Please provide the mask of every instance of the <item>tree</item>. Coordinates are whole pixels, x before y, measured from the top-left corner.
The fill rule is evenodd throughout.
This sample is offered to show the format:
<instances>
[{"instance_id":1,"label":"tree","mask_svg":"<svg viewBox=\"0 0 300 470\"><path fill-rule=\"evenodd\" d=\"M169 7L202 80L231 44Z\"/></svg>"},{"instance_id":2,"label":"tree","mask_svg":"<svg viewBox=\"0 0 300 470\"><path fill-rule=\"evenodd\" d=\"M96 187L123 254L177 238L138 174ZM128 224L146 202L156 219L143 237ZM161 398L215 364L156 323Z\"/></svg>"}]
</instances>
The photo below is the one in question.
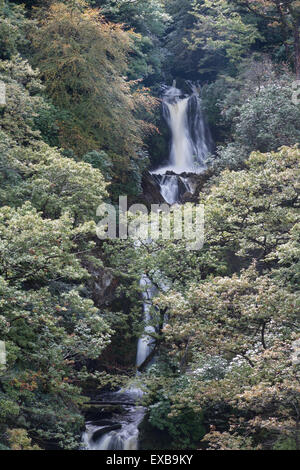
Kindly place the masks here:
<instances>
[{"instance_id":1,"label":"tree","mask_svg":"<svg viewBox=\"0 0 300 470\"><path fill-rule=\"evenodd\" d=\"M28 47L29 43L28 39L26 37L26 32L29 27L32 26L32 22L26 18L24 7L9 3L3 0L0 4L0 59L2 60L9 59L18 52L24 51Z\"/></svg>"},{"instance_id":2,"label":"tree","mask_svg":"<svg viewBox=\"0 0 300 470\"><path fill-rule=\"evenodd\" d=\"M284 42L286 47L287 57L289 54L289 47L291 41L293 45L293 52L295 68L297 78L300 78L300 34L299 30L300 26L300 5L298 0L286 0L282 1L278 0L235 0L235 3L239 6L245 7L249 11L260 17L265 19L269 22L269 26L275 28L280 27L283 34Z\"/></svg>"},{"instance_id":3,"label":"tree","mask_svg":"<svg viewBox=\"0 0 300 470\"><path fill-rule=\"evenodd\" d=\"M102 262L94 257L95 245L92 241L96 230L94 219L97 207L107 195L105 181L100 171L89 164L66 157L43 141L54 142L58 133L56 119L63 116L45 95L38 71L33 69L27 61L17 55L8 60L1 60L0 77L6 86L6 104L1 107L0 156L0 208L0 338L6 344L7 362L0 372L0 422L1 448L21 449L54 448L78 448L83 421L81 405L85 399L83 390L87 381L101 382L101 376L87 369L88 359L97 359L109 343L112 332L102 313L94 305L89 287L90 276L84 265L101 266Z\"/></svg>"},{"instance_id":4,"label":"tree","mask_svg":"<svg viewBox=\"0 0 300 470\"><path fill-rule=\"evenodd\" d=\"M285 147L276 153L263 154L258 152L251 153L243 171L225 171L206 186L200 200L205 206L205 245L199 253L185 253L184 259L179 258L185 241L162 241L138 249L145 251L134 264L144 271L162 291L154 300L153 318L160 327L155 335L162 360L146 380L149 388L148 403L153 406L153 422L160 423L159 404L164 408L166 427L179 419L186 426L183 410L189 409L202 416L208 433L199 447L223 449L297 448L299 444L299 365L292 363L293 342L299 337L299 288L296 281L299 275L298 263L294 264L298 254L299 196L297 186L299 171L299 149ZM177 383L178 379L187 381L182 389ZM161 377L157 374L158 366L164 371ZM172 264L168 257L172 245ZM161 387L165 392L161 398Z\"/></svg>"},{"instance_id":5,"label":"tree","mask_svg":"<svg viewBox=\"0 0 300 470\"><path fill-rule=\"evenodd\" d=\"M90 150L101 149L135 157L139 148L143 146L142 137L146 131L150 131L152 127L136 117L135 113L142 100L146 101L147 92L143 89L132 95L130 84L125 80L128 54L131 49L133 32L125 32L121 25L107 22L97 10L86 9L82 11L77 9L69 9L67 5L60 3L55 3L45 12L45 16L41 18L39 27L33 35L33 42L35 46L35 63L40 69L49 94L60 108L68 109L71 113L73 122L61 123L62 142L66 147L72 145L75 151L81 155Z\"/></svg>"},{"instance_id":6,"label":"tree","mask_svg":"<svg viewBox=\"0 0 300 470\"><path fill-rule=\"evenodd\" d=\"M0 272L1 314L0 318L1 338L6 342L7 358L6 369L0 373L1 390L0 395L1 410L0 415L1 436L7 436L8 430L12 437L21 429L23 434L27 430L30 436L44 448L50 442L65 448L77 448L82 420L78 406L83 400L81 393L80 367L75 366L75 359L83 364L85 359L98 357L109 341L111 332L108 326L95 307L92 301L81 294L80 282L88 277L87 271L81 267L78 257L78 241L92 230L90 224L73 229L73 220L66 214L55 220L44 219L28 202L18 209L3 207L0 211L0 228L1 234L0 253L1 265Z\"/></svg>"},{"instance_id":7,"label":"tree","mask_svg":"<svg viewBox=\"0 0 300 470\"><path fill-rule=\"evenodd\" d=\"M4 82L6 87L6 104L1 107L1 129L15 141L21 145L33 145L39 141L42 136L46 139L55 139L58 133L56 119L59 114L55 108L44 96L44 88L39 77L39 72L31 67L27 60L22 59L21 55L16 55L10 60L1 61L0 66L0 80Z\"/></svg>"},{"instance_id":8,"label":"tree","mask_svg":"<svg viewBox=\"0 0 300 470\"><path fill-rule=\"evenodd\" d=\"M255 26L245 20L234 8L231 3L223 0L214 1L208 0L204 0L203 2L195 3L193 9L193 14L196 20L191 32L191 39L186 41L191 49L196 49L201 46L206 54L225 54L231 62L236 63L248 52L251 46L260 36ZM208 58L204 57L204 63Z\"/></svg>"},{"instance_id":9,"label":"tree","mask_svg":"<svg viewBox=\"0 0 300 470\"><path fill-rule=\"evenodd\" d=\"M186 41L190 39L191 31L195 24L196 20L195 16L192 13L194 0L171 0L166 3L166 9L172 20L167 30L166 39L166 44L167 50L171 53L165 65L166 69L172 79L173 78L179 76L190 80L194 78L198 80L199 71L199 67L198 67L200 59L203 59L203 51L198 48L193 48L193 49L186 47Z\"/></svg>"},{"instance_id":10,"label":"tree","mask_svg":"<svg viewBox=\"0 0 300 470\"><path fill-rule=\"evenodd\" d=\"M236 169L245 169L245 161L253 150L264 152L275 151L283 145L292 146L299 142L300 136L298 123L300 116L300 110L299 105L293 103L291 84L293 80L293 76L286 66L275 66L268 56L258 57L254 56L242 62L239 67L240 71L236 78L222 77L204 89L205 101L208 105L208 112L212 114L211 118L217 123L217 133L227 136L227 144L218 146L216 155L211 158L209 163L213 167L215 172L222 172L225 168Z\"/></svg>"},{"instance_id":11,"label":"tree","mask_svg":"<svg viewBox=\"0 0 300 470\"><path fill-rule=\"evenodd\" d=\"M130 29L134 29L134 31L143 35L144 36L155 36L160 37L164 33L166 24L170 18L165 11L164 2L160 0L137 0L133 2L129 0L108 0L104 1L100 0L96 0L94 4L100 7L101 11L108 20L124 24Z\"/></svg>"},{"instance_id":12,"label":"tree","mask_svg":"<svg viewBox=\"0 0 300 470\"><path fill-rule=\"evenodd\" d=\"M81 162L76 162L70 158L65 158L45 144L41 144L39 149L27 151L19 152L17 156L19 164L19 169L16 165L16 171L20 171L23 175L23 182L18 184L10 193L10 200L14 202L21 201L31 200L37 209L42 211L45 217L53 218L57 218L64 212L68 211L74 218L75 226L95 219L96 210L99 204L107 194L106 189L106 184L100 171L94 168L87 163Z\"/></svg>"}]
</instances>

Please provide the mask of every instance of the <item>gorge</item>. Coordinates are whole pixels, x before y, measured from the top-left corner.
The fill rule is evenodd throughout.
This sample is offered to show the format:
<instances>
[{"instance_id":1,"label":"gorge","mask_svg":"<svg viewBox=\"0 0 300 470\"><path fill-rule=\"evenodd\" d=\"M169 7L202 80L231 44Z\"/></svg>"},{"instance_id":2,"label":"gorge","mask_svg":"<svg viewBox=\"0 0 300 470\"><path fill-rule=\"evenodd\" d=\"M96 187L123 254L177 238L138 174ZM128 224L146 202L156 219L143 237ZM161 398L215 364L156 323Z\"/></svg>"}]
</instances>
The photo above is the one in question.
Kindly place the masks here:
<instances>
[{"instance_id":1,"label":"gorge","mask_svg":"<svg viewBox=\"0 0 300 470\"><path fill-rule=\"evenodd\" d=\"M300 1L285 0L4 0L0 0L0 451L58 451L101 450L97 461L106 460L106 451L131 450L174 452L192 450L201 462L204 450L300 450L300 406L298 346L300 339L300 201L300 110L299 87L300 59Z\"/></svg>"},{"instance_id":2,"label":"gorge","mask_svg":"<svg viewBox=\"0 0 300 470\"><path fill-rule=\"evenodd\" d=\"M205 160L213 148L213 144L209 129L205 122L201 105L201 100L199 94L199 86L191 84L192 94L187 96L173 83L173 87L165 87L162 100L163 114L171 132L170 152L168 164L151 172L152 177L159 186L161 195L166 203L170 205L181 203L181 196L186 193L193 193L192 175L204 172L206 168ZM92 421L87 423L85 432L82 437L84 448L88 450L138 450L139 427L145 415L145 409L139 405L139 401L142 397L143 393L140 388L131 387L124 390L102 394L99 403L107 401L113 406L114 402L122 407L122 414L114 413L111 421L96 424ZM151 313L151 299L156 295L156 288L152 285L147 276L143 276L140 282L143 292L144 305L143 312L145 327L144 333L138 341L136 360L136 367L143 365L153 350L154 340L150 333L155 333L155 328L152 324Z\"/></svg>"}]
</instances>

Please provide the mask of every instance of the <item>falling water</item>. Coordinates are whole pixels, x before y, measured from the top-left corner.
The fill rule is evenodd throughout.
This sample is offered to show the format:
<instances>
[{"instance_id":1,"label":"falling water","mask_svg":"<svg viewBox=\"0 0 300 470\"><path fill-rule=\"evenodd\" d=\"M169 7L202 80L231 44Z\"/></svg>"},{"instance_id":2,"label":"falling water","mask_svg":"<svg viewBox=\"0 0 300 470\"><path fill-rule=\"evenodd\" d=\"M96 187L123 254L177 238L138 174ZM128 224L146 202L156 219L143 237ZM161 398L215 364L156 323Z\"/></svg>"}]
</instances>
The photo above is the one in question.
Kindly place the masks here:
<instances>
[{"instance_id":1,"label":"falling water","mask_svg":"<svg viewBox=\"0 0 300 470\"><path fill-rule=\"evenodd\" d=\"M138 450L138 438L139 434L138 427L145 415L145 409L141 406L124 406L125 413L116 417L116 418L121 426L121 429L117 431L104 432L101 436L97 438L95 433L99 430L99 426L96 426L91 423L87 423L85 432L82 439L85 450Z\"/></svg>"},{"instance_id":2,"label":"falling water","mask_svg":"<svg viewBox=\"0 0 300 470\"><path fill-rule=\"evenodd\" d=\"M144 301L143 305L144 315L145 328L144 333L141 337L138 342L136 362L137 367L141 366L149 356L153 349L154 345L154 341L150 334L155 332L155 328L151 325L151 316L150 312L151 306L151 300L155 293L155 289L148 278L145 276L143 276L140 282L141 287L143 287L143 297Z\"/></svg>"},{"instance_id":3,"label":"falling water","mask_svg":"<svg viewBox=\"0 0 300 470\"><path fill-rule=\"evenodd\" d=\"M101 420L96 424L92 421L86 423L86 429L82 437L83 447L87 450L137 450L138 446L139 426L145 415L145 408L139 405L139 400L143 397L143 392L139 387L131 387L124 390L122 389L115 392L109 392L103 393L101 397L102 401L109 402L112 407L115 402L120 407L122 403L122 414L118 411L112 414L110 420Z\"/></svg>"},{"instance_id":4,"label":"falling water","mask_svg":"<svg viewBox=\"0 0 300 470\"><path fill-rule=\"evenodd\" d=\"M168 166L154 171L153 176L160 186L161 193L165 201L171 205L179 202L182 195L193 190L188 176L181 173L199 173L205 169L205 160L212 148L210 134L204 120L197 87L191 86L193 93L189 96L184 96L180 89L176 89L176 81L172 86L166 90L163 99L163 109L165 118L170 128L172 136L171 147ZM108 430L111 426L97 426L92 423L87 423L85 432L82 437L84 448L90 450L134 450L138 449L139 426L145 416L145 409L137 403L143 393L140 389L132 387L124 391L111 392L105 396L107 401L120 403L124 400L124 413L112 417L111 425L118 430ZM151 324L151 300L155 294L155 289L147 277L143 275L140 284L143 289L143 309L145 326L144 333L138 341L136 363L137 367L142 366L153 350L154 342L151 334L156 330ZM126 402L137 402L135 406L128 406Z\"/></svg>"},{"instance_id":5,"label":"falling water","mask_svg":"<svg viewBox=\"0 0 300 470\"><path fill-rule=\"evenodd\" d=\"M166 95L169 97L164 100L167 107L168 112L164 112L172 132L172 142L170 158L170 162L171 164L177 172L182 173L193 167L194 163L194 151L188 125L188 112L187 114L189 99L190 98L178 99L177 94L175 100L173 95ZM171 91L176 93L178 89L171 89ZM174 101L169 101L171 96Z\"/></svg>"},{"instance_id":6,"label":"falling water","mask_svg":"<svg viewBox=\"0 0 300 470\"><path fill-rule=\"evenodd\" d=\"M169 164L152 172L158 177L162 195L167 203L173 204L179 201L184 189L182 183L186 185L188 190L189 183L188 179L176 176L185 173L199 173L205 170L206 166L205 161L207 157L212 150L212 141L209 130L204 119L198 87L190 83L192 94L187 96L182 93L183 92L174 86L168 88L165 92L163 98L163 113L166 121L171 131L171 148L169 158Z\"/></svg>"},{"instance_id":7,"label":"falling water","mask_svg":"<svg viewBox=\"0 0 300 470\"><path fill-rule=\"evenodd\" d=\"M122 390L115 392L108 393L104 396L113 404L114 401L119 403L123 401L125 413L115 418L115 420L120 425L120 429L107 432L105 432L105 426L103 426L103 434L97 437L100 428L92 423L87 423L85 432L82 439L84 447L89 450L138 450L138 440L139 432L138 428L145 415L145 411L144 407L138 405L130 406L125 405L126 402L137 402L142 397L143 393L141 389L137 387L132 387L124 391ZM144 333L139 339L137 349L136 366L139 367L146 361L152 351L154 346L154 342L150 334L155 332L155 328L150 325L151 321L150 308L151 310L151 302L156 290L146 276L143 276L140 282L143 292L143 304L145 328ZM109 424L116 424L115 421Z\"/></svg>"}]
</instances>

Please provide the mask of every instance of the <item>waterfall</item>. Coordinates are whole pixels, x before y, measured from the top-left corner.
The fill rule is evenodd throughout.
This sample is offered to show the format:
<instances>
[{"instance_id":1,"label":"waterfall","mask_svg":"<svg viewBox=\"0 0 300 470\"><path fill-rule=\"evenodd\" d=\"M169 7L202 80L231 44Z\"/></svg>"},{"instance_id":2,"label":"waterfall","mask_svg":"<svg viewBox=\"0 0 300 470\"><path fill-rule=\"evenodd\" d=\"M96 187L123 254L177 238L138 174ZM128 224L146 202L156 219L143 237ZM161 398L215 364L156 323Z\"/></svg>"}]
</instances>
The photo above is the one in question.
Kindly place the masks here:
<instances>
[{"instance_id":1,"label":"waterfall","mask_svg":"<svg viewBox=\"0 0 300 470\"><path fill-rule=\"evenodd\" d=\"M124 406L125 413L117 416L118 423L121 425L121 429L117 431L113 431L105 432L105 427L103 427L103 434L98 437L96 433L99 432L99 426L96 426L91 423L86 423L86 430L83 435L82 440L84 448L88 450L138 450L138 436L139 434L138 427L145 415L145 409L141 406ZM119 398L119 393L111 394L111 398ZM130 394L129 390L126 395L127 396L131 395Z\"/></svg>"},{"instance_id":2,"label":"waterfall","mask_svg":"<svg viewBox=\"0 0 300 470\"><path fill-rule=\"evenodd\" d=\"M166 202L171 205L172 205L179 201L179 189L178 180L176 175L162 175L160 179L159 180L160 190L161 194Z\"/></svg>"},{"instance_id":3,"label":"waterfall","mask_svg":"<svg viewBox=\"0 0 300 470\"><path fill-rule=\"evenodd\" d=\"M140 282L140 286L144 288L143 293L143 297L144 301L143 306L145 327L144 334L140 338L138 342L136 362L136 366L138 367L144 363L149 356L153 349L154 343L153 339L148 335L155 332L155 328L151 325L150 326L151 318L150 312L151 306L151 300L155 293L155 289L152 285L149 279L145 276L143 276Z\"/></svg>"},{"instance_id":4,"label":"waterfall","mask_svg":"<svg viewBox=\"0 0 300 470\"><path fill-rule=\"evenodd\" d=\"M168 166L159 168L151 173L157 176L160 186L162 195L167 203L172 204L179 202L182 191L182 183L189 185L188 178L180 179L177 175L185 173L200 173L206 169L205 161L213 147L211 136L207 125L204 118L199 93L199 87L189 83L192 91L191 95L184 95L182 91L176 87L175 81L172 86L166 89L163 96L163 114L171 132L171 145Z\"/></svg>"},{"instance_id":5,"label":"waterfall","mask_svg":"<svg viewBox=\"0 0 300 470\"><path fill-rule=\"evenodd\" d=\"M211 137L204 120L197 86L191 86L192 92L191 96L184 96L181 90L177 89L175 80L172 86L165 91L163 98L163 113L171 131L172 139L168 166L152 172L153 176L160 187L161 194L166 202L171 205L180 202L182 195L187 192L192 192L193 188L186 173L199 173L205 169L205 160L212 148ZM111 421L100 426L91 422L86 424L86 430L82 438L84 448L90 450L138 450L138 444L139 426L145 416L145 409L140 405L127 406L126 402L135 403L143 394L142 389L132 387L126 390L102 394L110 403L124 401L124 413L113 414ZM154 342L150 334L155 332L155 328L151 324L151 300L157 291L147 277L143 276L140 282L143 292L143 310L145 326L144 332L138 341L136 361L136 367L142 366L153 350Z\"/></svg>"},{"instance_id":6,"label":"waterfall","mask_svg":"<svg viewBox=\"0 0 300 470\"><path fill-rule=\"evenodd\" d=\"M85 432L82 438L84 447L88 450L138 450L138 440L139 432L138 428L145 415L145 409L141 406L128 406L124 405L125 414L119 415L116 419L121 429L105 432L106 425L103 426L103 433L99 437L95 439L100 428L91 423L87 423ZM156 291L147 276L141 277L140 285L143 290L143 309L145 326L143 335L139 338L137 347L136 366L138 367L143 364L153 350L154 342L149 334L155 332L155 328L150 325L151 319L150 311L151 305L151 301ZM143 394L142 390L136 387L132 387L124 391L120 390L116 392L106 393L105 398L111 402L135 402L139 400ZM109 424L116 424L112 422Z\"/></svg>"},{"instance_id":7,"label":"waterfall","mask_svg":"<svg viewBox=\"0 0 300 470\"><path fill-rule=\"evenodd\" d=\"M168 110L165 114L167 118L172 134L172 141L170 159L170 163L177 171L182 173L193 167L194 163L194 151L188 125L188 112L187 114L189 99L185 98L181 100L176 97L174 102L170 102L165 99L165 104ZM173 91L177 89L170 89ZM169 95L167 95L169 100Z\"/></svg>"}]
</instances>

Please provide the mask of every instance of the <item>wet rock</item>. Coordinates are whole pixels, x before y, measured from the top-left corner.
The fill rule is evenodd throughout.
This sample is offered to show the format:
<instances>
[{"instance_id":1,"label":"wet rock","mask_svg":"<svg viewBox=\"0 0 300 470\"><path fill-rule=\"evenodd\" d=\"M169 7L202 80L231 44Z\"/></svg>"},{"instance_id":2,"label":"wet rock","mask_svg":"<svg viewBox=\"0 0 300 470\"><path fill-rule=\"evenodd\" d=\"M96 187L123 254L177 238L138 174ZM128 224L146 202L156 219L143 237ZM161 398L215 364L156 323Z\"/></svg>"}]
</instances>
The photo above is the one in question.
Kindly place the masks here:
<instances>
[{"instance_id":1,"label":"wet rock","mask_svg":"<svg viewBox=\"0 0 300 470\"><path fill-rule=\"evenodd\" d=\"M107 420L111 421L113 419L113 415L114 409L110 409L106 408L105 409L93 406L84 406L82 410L87 421L95 423L93 422L100 420Z\"/></svg>"},{"instance_id":2,"label":"wet rock","mask_svg":"<svg viewBox=\"0 0 300 470\"><path fill-rule=\"evenodd\" d=\"M185 192L181 198L182 205L183 204L187 203L192 202L190 203L194 202L194 195L190 192L186 192L186 194Z\"/></svg>"},{"instance_id":3,"label":"wet rock","mask_svg":"<svg viewBox=\"0 0 300 470\"><path fill-rule=\"evenodd\" d=\"M110 420L100 419L97 420L87 421L86 424L89 425L97 426L101 427L106 426L111 426L116 424L118 424Z\"/></svg>"},{"instance_id":4,"label":"wet rock","mask_svg":"<svg viewBox=\"0 0 300 470\"><path fill-rule=\"evenodd\" d=\"M109 432L121 429L123 427L119 424L113 424L115 425L105 426L99 429L95 432L93 433L92 440L95 442L101 437L105 434L109 433Z\"/></svg>"},{"instance_id":5,"label":"wet rock","mask_svg":"<svg viewBox=\"0 0 300 470\"><path fill-rule=\"evenodd\" d=\"M112 301L114 299L116 287L117 287L118 283L113 274L111 269L104 267L102 268L89 266L89 271L91 275L92 283L93 299L96 305L100 307L105 304Z\"/></svg>"},{"instance_id":6,"label":"wet rock","mask_svg":"<svg viewBox=\"0 0 300 470\"><path fill-rule=\"evenodd\" d=\"M152 175L149 171L145 171L143 175L142 182L143 195L141 197L141 202L144 202L145 205L149 207L152 204L158 204L163 203L165 202L160 192L160 189L159 184L156 178L156 175Z\"/></svg>"}]
</instances>

